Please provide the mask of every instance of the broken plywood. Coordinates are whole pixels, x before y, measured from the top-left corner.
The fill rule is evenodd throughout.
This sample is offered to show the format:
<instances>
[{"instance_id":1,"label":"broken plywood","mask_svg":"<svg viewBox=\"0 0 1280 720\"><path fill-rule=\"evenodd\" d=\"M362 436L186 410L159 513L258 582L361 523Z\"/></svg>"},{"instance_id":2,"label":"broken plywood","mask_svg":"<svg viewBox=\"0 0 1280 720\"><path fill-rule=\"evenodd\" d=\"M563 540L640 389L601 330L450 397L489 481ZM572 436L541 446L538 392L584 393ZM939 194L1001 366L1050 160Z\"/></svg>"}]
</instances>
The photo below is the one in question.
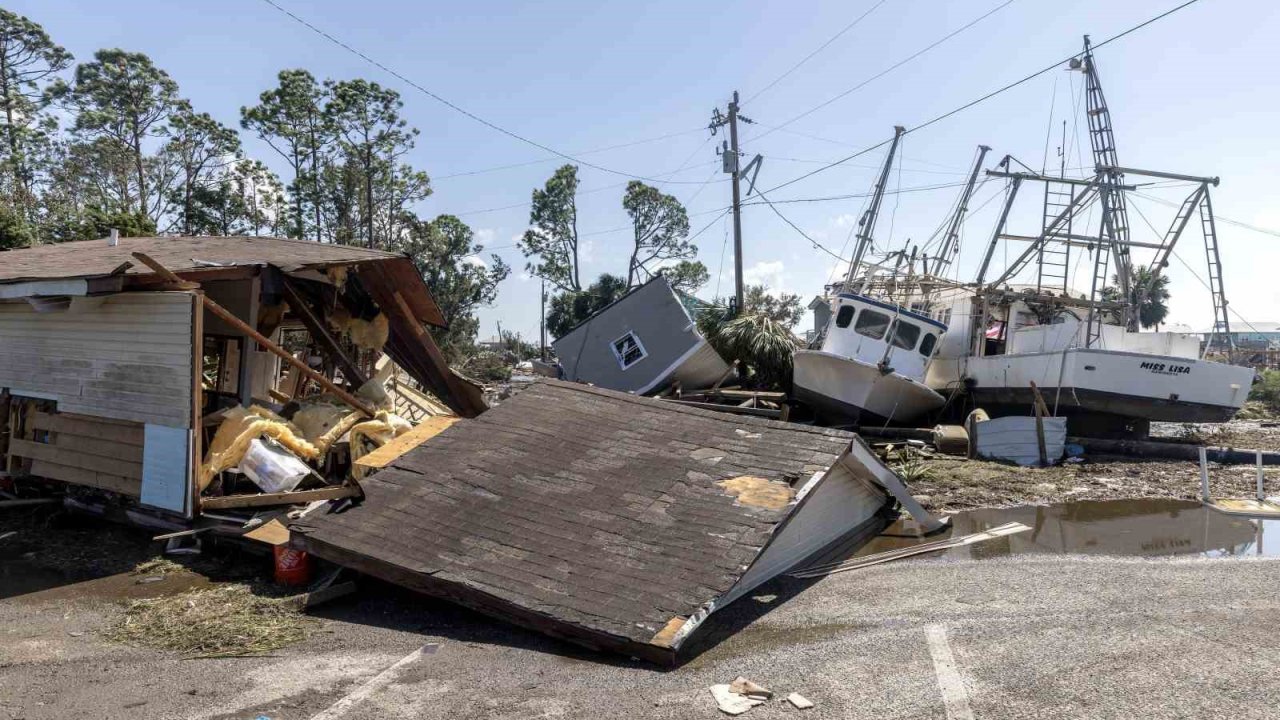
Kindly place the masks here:
<instances>
[{"instance_id":1,"label":"broken plywood","mask_svg":"<svg viewBox=\"0 0 1280 720\"><path fill-rule=\"evenodd\" d=\"M877 528L888 497L884 489L844 467L854 436L845 432L720 414L570 383L542 380L479 417L457 425L403 455L364 482L365 502L343 513L312 517L290 524L294 544L323 559L585 645L670 663L706 616L840 537ZM771 490L768 503L746 504L722 483L746 477L730 486L794 488L794 498L780 506Z\"/></svg>"}]
</instances>

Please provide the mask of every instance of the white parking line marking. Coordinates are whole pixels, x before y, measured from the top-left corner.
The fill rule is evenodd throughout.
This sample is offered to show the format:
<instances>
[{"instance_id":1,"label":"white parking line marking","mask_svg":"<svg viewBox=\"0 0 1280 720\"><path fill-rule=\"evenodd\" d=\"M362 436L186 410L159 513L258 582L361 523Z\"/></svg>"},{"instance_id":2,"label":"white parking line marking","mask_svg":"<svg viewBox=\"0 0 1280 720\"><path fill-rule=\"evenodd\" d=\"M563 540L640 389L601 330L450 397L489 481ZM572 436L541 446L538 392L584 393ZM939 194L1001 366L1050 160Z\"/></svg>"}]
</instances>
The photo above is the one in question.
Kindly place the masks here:
<instances>
[{"instance_id":1,"label":"white parking line marking","mask_svg":"<svg viewBox=\"0 0 1280 720\"><path fill-rule=\"evenodd\" d=\"M438 649L438 644L428 644L416 650L392 665L353 692L340 699L328 708L312 717L311 720L337 720L342 717L352 708L360 703L374 693L386 687L396 680L407 668L425 655L433 654Z\"/></svg>"},{"instance_id":2,"label":"white parking line marking","mask_svg":"<svg viewBox=\"0 0 1280 720\"><path fill-rule=\"evenodd\" d=\"M948 720L974 720L974 716L969 704L967 692L957 669L947 637L945 625L936 624L926 627L926 635L930 654L933 662L938 684L943 700Z\"/></svg>"}]
</instances>

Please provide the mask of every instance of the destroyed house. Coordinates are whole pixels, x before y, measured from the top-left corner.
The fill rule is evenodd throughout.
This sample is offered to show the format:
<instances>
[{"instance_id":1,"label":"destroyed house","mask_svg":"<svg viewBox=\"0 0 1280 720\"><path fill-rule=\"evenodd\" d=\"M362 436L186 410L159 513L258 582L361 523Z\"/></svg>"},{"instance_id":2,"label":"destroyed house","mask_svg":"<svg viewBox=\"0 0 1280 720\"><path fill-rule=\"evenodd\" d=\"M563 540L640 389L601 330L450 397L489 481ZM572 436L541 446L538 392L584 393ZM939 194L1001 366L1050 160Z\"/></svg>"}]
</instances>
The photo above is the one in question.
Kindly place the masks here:
<instances>
[{"instance_id":1,"label":"destroyed house","mask_svg":"<svg viewBox=\"0 0 1280 720\"><path fill-rule=\"evenodd\" d=\"M476 418L458 421L364 480L364 502L342 512L311 515L290 524L294 544L323 559L586 646L671 664L710 615L836 542L854 545L879 531L893 494L910 510L922 512L893 475L855 435L841 431L724 414L572 383L543 379Z\"/></svg>"},{"instance_id":2,"label":"destroyed house","mask_svg":"<svg viewBox=\"0 0 1280 720\"><path fill-rule=\"evenodd\" d=\"M656 392L678 382L686 390L710 387L725 377L730 368L698 331L696 316L704 304L691 296L673 289L666 277L659 275L596 313L552 343L564 372L564 379L637 394Z\"/></svg>"},{"instance_id":3,"label":"destroyed house","mask_svg":"<svg viewBox=\"0 0 1280 720\"><path fill-rule=\"evenodd\" d=\"M181 522L211 509L248 507L351 496L359 491L345 476L336 480L318 471L303 484L310 489L278 497L226 475L227 465L204 467L213 437L230 415L268 435L289 425L273 413L309 397L326 397L356 419L368 420L389 406L383 398L356 395L382 367L403 374L420 398L437 398L458 415L473 416L485 409L478 388L449 370L426 328L445 323L414 265L407 257L362 248L267 237L116 237L0 252L0 448L8 475L66 482L69 499L120 500L153 516ZM330 454L306 458L321 469L347 460Z\"/></svg>"}]
</instances>

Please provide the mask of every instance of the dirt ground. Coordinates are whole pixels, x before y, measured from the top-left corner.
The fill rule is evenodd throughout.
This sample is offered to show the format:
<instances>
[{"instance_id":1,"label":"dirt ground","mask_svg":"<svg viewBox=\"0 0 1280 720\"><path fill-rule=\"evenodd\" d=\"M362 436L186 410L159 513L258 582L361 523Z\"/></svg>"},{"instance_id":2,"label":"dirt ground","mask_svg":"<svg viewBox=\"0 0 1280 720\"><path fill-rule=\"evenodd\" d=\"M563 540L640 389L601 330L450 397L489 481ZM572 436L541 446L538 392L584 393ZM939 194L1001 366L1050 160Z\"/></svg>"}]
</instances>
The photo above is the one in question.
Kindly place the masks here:
<instances>
[{"instance_id":1,"label":"dirt ground","mask_svg":"<svg viewBox=\"0 0 1280 720\"><path fill-rule=\"evenodd\" d=\"M1128 457L1097 455L1047 468L1029 468L1008 464L938 455L927 461L928 475L910 482L911 489L927 508L936 512L954 512L980 508L1053 503L1083 500L1106 500L1132 498L1155 498L1198 499L1200 491L1199 469L1195 462L1171 460L1141 460ZM1163 424L1153 427L1152 438L1205 439L1209 444L1245 449L1280 450L1280 424L1270 421L1236 421L1229 423L1192 426ZM1215 497L1251 497L1255 491L1256 476L1254 466L1210 464L1211 491ZM1269 492L1280 494L1280 481L1268 486ZM1280 480L1280 467L1268 471Z\"/></svg>"}]
</instances>

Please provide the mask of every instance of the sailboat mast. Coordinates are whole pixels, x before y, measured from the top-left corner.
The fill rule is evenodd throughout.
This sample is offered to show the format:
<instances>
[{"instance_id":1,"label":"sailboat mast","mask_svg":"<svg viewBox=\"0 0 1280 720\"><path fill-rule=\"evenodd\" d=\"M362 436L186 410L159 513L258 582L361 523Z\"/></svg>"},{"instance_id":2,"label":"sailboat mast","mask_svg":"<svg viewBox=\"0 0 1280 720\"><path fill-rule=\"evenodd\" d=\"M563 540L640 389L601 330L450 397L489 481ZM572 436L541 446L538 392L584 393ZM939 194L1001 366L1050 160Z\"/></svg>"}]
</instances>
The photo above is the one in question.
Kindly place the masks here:
<instances>
[{"instance_id":1,"label":"sailboat mast","mask_svg":"<svg viewBox=\"0 0 1280 720\"><path fill-rule=\"evenodd\" d=\"M955 213L952 218L941 247L934 257L932 268L926 267L926 274L938 277L949 267L953 260L960 231L964 217L968 210L968 205L975 187L977 178L987 153L992 149L988 146L979 144L979 153L967 183L962 193Z\"/></svg>"},{"instance_id":2,"label":"sailboat mast","mask_svg":"<svg viewBox=\"0 0 1280 720\"><path fill-rule=\"evenodd\" d=\"M876 183L870 204L859 222L860 227L857 236L857 241L844 286L845 290L851 290L861 264L873 242L874 229L895 155L901 138L905 131L904 126L895 126L895 134L884 165Z\"/></svg>"}]
</instances>

